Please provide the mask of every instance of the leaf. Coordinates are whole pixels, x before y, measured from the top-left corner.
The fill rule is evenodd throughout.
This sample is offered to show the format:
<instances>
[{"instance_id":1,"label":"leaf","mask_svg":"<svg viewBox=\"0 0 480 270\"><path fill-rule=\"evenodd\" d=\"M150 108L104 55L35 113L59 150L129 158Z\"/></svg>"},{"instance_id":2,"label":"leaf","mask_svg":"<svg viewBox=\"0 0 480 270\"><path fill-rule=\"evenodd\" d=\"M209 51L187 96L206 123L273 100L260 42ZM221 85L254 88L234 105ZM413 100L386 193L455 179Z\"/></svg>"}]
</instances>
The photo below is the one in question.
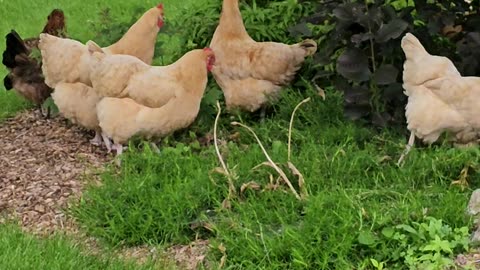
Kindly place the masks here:
<instances>
[{"instance_id":1,"label":"leaf","mask_svg":"<svg viewBox=\"0 0 480 270\"><path fill-rule=\"evenodd\" d=\"M379 67L376 71L374 75L374 81L375 81L377 85L385 85L393 83L397 81L397 77L399 72L397 68L392 65L388 64Z\"/></svg>"},{"instance_id":2,"label":"leaf","mask_svg":"<svg viewBox=\"0 0 480 270\"><path fill-rule=\"evenodd\" d=\"M217 268L222 269L225 265L227 257L226 250L226 249L222 242L218 247L218 248L222 255L219 265L219 267Z\"/></svg>"},{"instance_id":3,"label":"leaf","mask_svg":"<svg viewBox=\"0 0 480 270\"><path fill-rule=\"evenodd\" d=\"M365 86L355 86L350 88L344 89L344 99L346 104L350 104L361 105L369 106L370 104L370 93L369 89Z\"/></svg>"},{"instance_id":4,"label":"leaf","mask_svg":"<svg viewBox=\"0 0 480 270\"><path fill-rule=\"evenodd\" d=\"M388 126L388 122L392 120L392 116L387 112L375 112L372 114L372 118L371 120L373 125L386 128Z\"/></svg>"},{"instance_id":5,"label":"leaf","mask_svg":"<svg viewBox=\"0 0 480 270\"><path fill-rule=\"evenodd\" d=\"M312 31L308 28L307 23L303 22L304 23L301 23L289 28L288 30L291 36L295 38L302 37L311 37L312 35Z\"/></svg>"},{"instance_id":6,"label":"leaf","mask_svg":"<svg viewBox=\"0 0 480 270\"><path fill-rule=\"evenodd\" d=\"M333 52L333 50L329 50L328 49L324 50L321 50L316 53L313 57L313 64L316 65L323 65L321 66L327 65L331 63L331 55Z\"/></svg>"},{"instance_id":7,"label":"leaf","mask_svg":"<svg viewBox=\"0 0 480 270\"><path fill-rule=\"evenodd\" d=\"M305 182L303 174L298 170L294 164L289 161L288 162L287 164L289 169L291 170L292 174L298 177L298 184L302 198L304 198L308 195L305 186Z\"/></svg>"},{"instance_id":8,"label":"leaf","mask_svg":"<svg viewBox=\"0 0 480 270\"><path fill-rule=\"evenodd\" d=\"M349 106L345 106L344 111L344 117L350 120L352 120L354 121L367 116L370 113L370 109L372 109L368 106L355 106L357 107Z\"/></svg>"},{"instance_id":9,"label":"leaf","mask_svg":"<svg viewBox=\"0 0 480 270\"><path fill-rule=\"evenodd\" d=\"M333 10L333 15L338 19L344 21L352 21L352 15L349 9L345 6L341 6L336 8Z\"/></svg>"},{"instance_id":10,"label":"leaf","mask_svg":"<svg viewBox=\"0 0 480 270\"><path fill-rule=\"evenodd\" d=\"M358 237L358 241L359 243L364 245L371 246L375 244L375 237L372 232L368 231L361 231Z\"/></svg>"},{"instance_id":11,"label":"leaf","mask_svg":"<svg viewBox=\"0 0 480 270\"><path fill-rule=\"evenodd\" d=\"M368 12L367 12L363 14L359 14L358 17L357 22L367 29L378 29L378 26L382 23L383 19L383 13L381 9L377 7L369 7Z\"/></svg>"},{"instance_id":12,"label":"leaf","mask_svg":"<svg viewBox=\"0 0 480 270\"><path fill-rule=\"evenodd\" d=\"M363 86L356 86L344 89L344 117L351 120L356 120L366 116L370 113L371 108L370 103L370 94L369 90L366 86L362 85Z\"/></svg>"},{"instance_id":13,"label":"leaf","mask_svg":"<svg viewBox=\"0 0 480 270\"><path fill-rule=\"evenodd\" d=\"M443 27L443 22L442 24L441 18L435 17L434 18L430 18L427 24L427 28L428 28L430 34L433 35L439 33Z\"/></svg>"},{"instance_id":14,"label":"leaf","mask_svg":"<svg viewBox=\"0 0 480 270\"><path fill-rule=\"evenodd\" d=\"M401 83L399 83L395 82L390 84L384 89L383 96L386 101L390 101L397 100L401 101L405 99L406 97L403 93L403 88Z\"/></svg>"},{"instance_id":15,"label":"leaf","mask_svg":"<svg viewBox=\"0 0 480 270\"><path fill-rule=\"evenodd\" d=\"M402 225L397 225L396 228L402 229L406 231L415 235L418 235L418 233L414 228L410 226L405 224L400 224Z\"/></svg>"},{"instance_id":16,"label":"leaf","mask_svg":"<svg viewBox=\"0 0 480 270\"><path fill-rule=\"evenodd\" d=\"M387 227L383 228L381 233L387 238L392 238L395 232L394 228L390 227Z\"/></svg>"},{"instance_id":17,"label":"leaf","mask_svg":"<svg viewBox=\"0 0 480 270\"><path fill-rule=\"evenodd\" d=\"M356 34L352 35L350 39L352 43L355 43L356 45L360 45L361 43L365 41L370 40L370 38L374 38L373 34L369 33L359 33L361 34Z\"/></svg>"},{"instance_id":18,"label":"leaf","mask_svg":"<svg viewBox=\"0 0 480 270\"><path fill-rule=\"evenodd\" d=\"M386 42L391 39L395 39L399 37L406 30L408 26L407 22L401 19L394 19L389 23L383 24L378 31L375 36L376 41L380 43L382 43Z\"/></svg>"},{"instance_id":19,"label":"leaf","mask_svg":"<svg viewBox=\"0 0 480 270\"><path fill-rule=\"evenodd\" d=\"M242 184L241 188L240 189L240 193L242 193L247 189L256 190L260 190L260 188L261 188L259 184L253 181L250 181L250 182Z\"/></svg>"},{"instance_id":20,"label":"leaf","mask_svg":"<svg viewBox=\"0 0 480 270\"><path fill-rule=\"evenodd\" d=\"M367 81L370 77L371 73L368 66L368 59L366 55L360 49L356 48L348 48L341 54L337 60L336 67L337 72L341 74L345 78L358 82Z\"/></svg>"}]
</instances>

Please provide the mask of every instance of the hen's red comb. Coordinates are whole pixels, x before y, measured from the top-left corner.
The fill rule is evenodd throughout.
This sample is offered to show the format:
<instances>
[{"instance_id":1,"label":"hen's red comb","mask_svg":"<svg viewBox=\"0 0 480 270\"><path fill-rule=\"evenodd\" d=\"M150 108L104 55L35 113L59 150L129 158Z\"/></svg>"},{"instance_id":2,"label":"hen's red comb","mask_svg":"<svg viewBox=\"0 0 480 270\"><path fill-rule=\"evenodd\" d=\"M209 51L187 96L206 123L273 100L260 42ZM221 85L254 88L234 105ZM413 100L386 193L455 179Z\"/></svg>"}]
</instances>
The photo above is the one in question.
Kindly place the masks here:
<instances>
[{"instance_id":1,"label":"hen's red comb","mask_svg":"<svg viewBox=\"0 0 480 270\"><path fill-rule=\"evenodd\" d=\"M205 52L213 52L213 50L211 48L207 47L203 49Z\"/></svg>"},{"instance_id":2,"label":"hen's red comb","mask_svg":"<svg viewBox=\"0 0 480 270\"><path fill-rule=\"evenodd\" d=\"M163 9L163 3L159 3L157 6L158 9Z\"/></svg>"}]
</instances>

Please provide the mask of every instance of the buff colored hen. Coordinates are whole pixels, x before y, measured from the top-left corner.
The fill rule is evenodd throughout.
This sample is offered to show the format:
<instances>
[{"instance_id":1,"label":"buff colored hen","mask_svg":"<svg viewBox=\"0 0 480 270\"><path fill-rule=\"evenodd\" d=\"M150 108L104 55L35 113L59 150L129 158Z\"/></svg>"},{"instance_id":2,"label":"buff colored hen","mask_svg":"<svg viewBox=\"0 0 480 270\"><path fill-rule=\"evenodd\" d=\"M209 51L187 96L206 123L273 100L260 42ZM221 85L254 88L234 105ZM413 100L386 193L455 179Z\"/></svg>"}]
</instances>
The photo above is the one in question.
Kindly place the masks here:
<instances>
[{"instance_id":1,"label":"buff colored hen","mask_svg":"<svg viewBox=\"0 0 480 270\"><path fill-rule=\"evenodd\" d=\"M312 40L305 40L297 44L291 45L273 42L256 42L250 37L245 28L239 7L239 0L224 0L219 24L213 36L210 46L215 53L217 63L212 71L215 79L224 93L227 109L237 108L252 112L264 106L272 98L276 98L282 88L291 82L307 56L313 55L317 49L317 43Z\"/></svg>"},{"instance_id":2,"label":"buff colored hen","mask_svg":"<svg viewBox=\"0 0 480 270\"><path fill-rule=\"evenodd\" d=\"M195 119L199 111L201 100L207 85L208 79L208 72L211 70L215 60L215 56L211 49L207 48L203 50L193 50L189 52L180 60L185 63L177 65L176 72L164 73L164 75L157 73L167 82L165 85L159 84L152 89L147 89L151 92L161 94L165 92L169 92L169 98L164 99L161 106L153 108L143 105L130 98L116 98L106 97L101 100L96 107L99 123L103 134L113 139L114 143L113 148L117 151L117 155L121 155L123 148L122 144L126 143L132 136L138 135L146 138L157 137L163 137L175 131L189 126ZM152 75L146 72L142 76L147 76ZM136 89L140 92L145 89ZM174 83L177 85L173 88Z\"/></svg>"},{"instance_id":3,"label":"buff colored hen","mask_svg":"<svg viewBox=\"0 0 480 270\"><path fill-rule=\"evenodd\" d=\"M107 55L97 46L93 42L89 42L89 48L93 53L92 57L97 64L92 68L90 76L92 81L93 88L102 96L123 98L128 97L134 100L138 103L149 107L156 108L163 106L182 89L191 89L202 88L198 78L203 78L202 70L198 64L199 51L195 50L188 52L175 62L166 66L153 66L147 65L136 58L126 55Z\"/></svg>"},{"instance_id":4,"label":"buff colored hen","mask_svg":"<svg viewBox=\"0 0 480 270\"><path fill-rule=\"evenodd\" d=\"M42 68L45 75L45 80L48 85L55 88L52 97L60 112L64 117L88 129L95 130L95 138L89 142L96 145L100 145L102 141L95 108L101 96L91 88L90 69L98 63L97 59L91 57L92 51L85 45L75 40L58 38L48 35L43 35L39 46L42 52L43 64ZM157 34L159 30L163 25L163 4L159 5L150 9L133 25L129 29L119 41L110 46L103 49L98 48L102 53L115 54L130 54L139 62L146 66L152 62ZM104 137L104 141L109 148L109 141Z\"/></svg>"},{"instance_id":5,"label":"buff colored hen","mask_svg":"<svg viewBox=\"0 0 480 270\"><path fill-rule=\"evenodd\" d=\"M59 38L48 34L40 34L39 48L42 55L42 70L45 77L45 81L48 86L55 88L56 84L62 82L73 83L80 82L87 85L91 85L89 74L91 64L90 57L87 46L75 40L63 38ZM125 54L135 56L147 64L150 64L153 58L156 38L159 31L163 24L163 4L159 5L150 9L133 25L130 28L119 41L103 49L109 54Z\"/></svg>"},{"instance_id":6,"label":"buff colored hen","mask_svg":"<svg viewBox=\"0 0 480 270\"><path fill-rule=\"evenodd\" d=\"M452 139L455 143L465 144L474 142L479 138L480 122L479 110L480 106L480 77L462 77L452 62L446 57L430 55L416 37L408 32L401 41L401 45L406 57L403 74L403 87L408 98L408 103L406 107L407 128L411 133L407 148L398 163L400 164L414 143L415 136L427 143L432 143L438 140L442 133L448 132L454 135Z\"/></svg>"}]
</instances>

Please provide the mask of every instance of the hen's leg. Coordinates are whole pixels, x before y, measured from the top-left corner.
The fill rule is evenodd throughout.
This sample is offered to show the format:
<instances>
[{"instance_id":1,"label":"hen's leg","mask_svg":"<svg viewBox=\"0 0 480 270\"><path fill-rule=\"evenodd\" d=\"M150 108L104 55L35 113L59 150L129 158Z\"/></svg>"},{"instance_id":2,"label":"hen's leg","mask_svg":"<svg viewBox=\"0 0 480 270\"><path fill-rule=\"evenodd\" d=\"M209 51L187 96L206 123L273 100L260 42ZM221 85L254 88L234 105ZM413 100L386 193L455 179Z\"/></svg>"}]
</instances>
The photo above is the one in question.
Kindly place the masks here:
<instances>
[{"instance_id":1,"label":"hen's leg","mask_svg":"<svg viewBox=\"0 0 480 270\"><path fill-rule=\"evenodd\" d=\"M119 156L123 153L124 147L120 144L116 143L112 145L112 149L116 150L116 162L115 160L116 165L120 167L121 165L121 160Z\"/></svg>"},{"instance_id":2,"label":"hen's leg","mask_svg":"<svg viewBox=\"0 0 480 270\"><path fill-rule=\"evenodd\" d=\"M414 132L412 131L407 145L404 151L400 157L397 163L398 166L402 165L401 164L404 160L406 156L409 152L414 144L415 136Z\"/></svg>"},{"instance_id":3,"label":"hen's leg","mask_svg":"<svg viewBox=\"0 0 480 270\"><path fill-rule=\"evenodd\" d=\"M265 121L266 115L266 106L262 106L260 110L261 110L260 113L260 123L263 123Z\"/></svg>"},{"instance_id":4,"label":"hen's leg","mask_svg":"<svg viewBox=\"0 0 480 270\"><path fill-rule=\"evenodd\" d=\"M47 106L47 110L45 118L48 119L50 119L51 115L51 110L50 106Z\"/></svg>"},{"instance_id":5,"label":"hen's leg","mask_svg":"<svg viewBox=\"0 0 480 270\"><path fill-rule=\"evenodd\" d=\"M116 156L118 156L122 154L124 149L124 147L120 144L115 143L115 144L112 145L111 149L116 150Z\"/></svg>"},{"instance_id":6,"label":"hen's leg","mask_svg":"<svg viewBox=\"0 0 480 270\"><path fill-rule=\"evenodd\" d=\"M91 144L97 146L101 146L102 142L102 137L100 132L99 131L95 131L95 137L92 139L90 141Z\"/></svg>"},{"instance_id":7,"label":"hen's leg","mask_svg":"<svg viewBox=\"0 0 480 270\"><path fill-rule=\"evenodd\" d=\"M35 114L38 113L39 113L40 117L45 118L45 116L44 116L41 104L39 105L37 105L36 108Z\"/></svg>"},{"instance_id":8,"label":"hen's leg","mask_svg":"<svg viewBox=\"0 0 480 270\"><path fill-rule=\"evenodd\" d=\"M43 104L39 104L37 108L40 115L40 117L41 117L45 119L50 119L50 107L48 106L47 105L46 109L41 105Z\"/></svg>"},{"instance_id":9,"label":"hen's leg","mask_svg":"<svg viewBox=\"0 0 480 270\"><path fill-rule=\"evenodd\" d=\"M102 138L104 143L105 143L105 145L107 149L107 153L110 153L112 149L112 144L110 140L106 134L102 132L101 135Z\"/></svg>"}]
</instances>

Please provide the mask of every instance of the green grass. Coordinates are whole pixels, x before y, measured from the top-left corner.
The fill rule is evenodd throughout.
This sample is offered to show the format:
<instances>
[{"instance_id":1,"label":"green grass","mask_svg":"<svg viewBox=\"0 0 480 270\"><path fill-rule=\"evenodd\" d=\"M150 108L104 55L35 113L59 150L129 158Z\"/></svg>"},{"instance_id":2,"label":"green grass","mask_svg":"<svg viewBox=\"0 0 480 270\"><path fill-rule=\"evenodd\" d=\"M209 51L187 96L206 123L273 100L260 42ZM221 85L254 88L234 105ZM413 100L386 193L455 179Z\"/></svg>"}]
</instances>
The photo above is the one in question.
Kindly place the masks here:
<instances>
[{"instance_id":1,"label":"green grass","mask_svg":"<svg viewBox=\"0 0 480 270\"><path fill-rule=\"evenodd\" d=\"M104 254L102 258L86 254L80 247L73 244L62 236L55 236L48 238L39 238L23 233L16 226L8 225L0 225L0 258L2 269L16 269L21 270L25 269L46 270L87 269L96 269L101 270L112 269L152 269L150 262L142 266L137 265L132 262L126 262L115 259L109 258L108 253Z\"/></svg>"},{"instance_id":2,"label":"green grass","mask_svg":"<svg viewBox=\"0 0 480 270\"><path fill-rule=\"evenodd\" d=\"M220 166L213 146L200 146L201 137L212 131L215 112L214 101L222 96L212 79L202 104L201 112L194 125L163 140L158 154L145 144L132 143L123 158L122 168L111 167L102 176L103 184L89 186L81 202L70 211L89 233L113 246L147 244L166 246L190 241L196 237L209 238L213 244L208 258L218 265L223 255L218 246L226 247L226 269L372 269L370 258L385 262L392 269L406 269L406 246L419 247L419 242L429 243L429 239L413 235L414 240L392 240L383 233L401 224L415 226L415 222L426 223L433 217L454 229L472 225L470 219L463 214L471 190L479 186L479 173L474 169L469 173L470 188L464 191L450 184L467 164L478 167L479 149L456 149L446 144L414 148L402 169L394 165L404 148L405 136L390 130L378 131L344 121L341 94L329 90L325 102L312 91L289 90L274 108L274 113L260 124L254 116L223 112L219 127L219 138L225 141L233 133L240 132L240 139L222 144L221 150L234 176L237 193L243 184L252 181L258 184L261 190L247 189L231 201L231 208L227 209L221 206L228 193L227 177L212 171ZM42 29L45 15L54 7L61 7L67 14L69 35L84 42L93 38L103 46L112 41L132 20L132 14L140 14L136 1L93 1L86 5L79 1L43 1L33 4L25 2L4 2L5 7L0 13L7 19L0 22L0 30L6 33L11 28L17 29L22 36L35 35ZM308 95L313 98L297 112L292 136L292 161L304 176L309 197L303 201L298 201L283 183L274 190L262 190L269 186L270 174L274 180L279 177L273 169L262 167L256 170L251 169L266 159L252 135L239 127L230 126L231 120L248 124L255 130L274 160L280 165L298 190L296 178L284 165L287 161L287 137L289 120L294 107ZM160 35L155 64L170 63L180 51L196 46L195 42L205 37L181 40L181 28L166 28L169 36ZM166 0L166 18L174 24L175 16L188 9L193 13L203 2ZM0 118L11 114L27 105L13 95L1 93ZM89 21L98 22L106 18L112 23L91 28ZM190 30L189 13L183 13L184 25L175 25ZM109 5L112 11L108 17L98 15L99 10ZM207 18L210 24L216 15L209 13ZM54 238L50 243L69 243ZM29 19L30 24L24 23L19 14ZM445 237L461 237L456 232ZM22 253L19 247L11 256ZM432 228L430 238L438 235ZM153 1L146 1L145 6L154 5ZM199 25L199 16L191 20ZM209 31L200 27L196 32ZM306 88L295 84L294 89ZM456 246L454 252L463 251ZM25 253L37 254L27 249ZM441 253L446 257L454 254Z\"/></svg>"},{"instance_id":3,"label":"green grass","mask_svg":"<svg viewBox=\"0 0 480 270\"><path fill-rule=\"evenodd\" d=\"M357 240L361 232L379 236L384 228L424 221L427 216L443 220L448 225L455 228L470 225L469 218L463 214L470 193L449 184L458 178L461 169L468 163L478 164L479 149L474 148L461 150L443 146L415 149L411 152L403 168L398 168L395 163L404 146L405 139L389 131L378 132L342 121L341 105L342 99L338 93L329 92L327 101L323 101L312 93L297 93L293 91L282 99L274 116L262 124L246 121L256 131L274 160L282 164L286 163L288 122L292 108L308 94L314 99L300 108L294 127L292 161L304 175L309 196L305 201L298 201L283 184L279 190L262 192L249 189L233 200L231 210L222 209L222 202L229 193L226 178L210 171L219 166L213 147L198 147L198 143L185 132L177 135L183 142L165 141L160 154L143 147L127 152L120 172L113 168L103 176L104 185L89 188L74 213L91 233L114 245L121 244L158 243L165 244L184 243L198 235L212 239L214 247L224 244L227 254L227 269L343 269L362 268L369 264L369 257L394 263L389 250L401 248L388 242L382 242L386 249L363 245ZM220 139L236 131L241 131L240 141L228 143L222 150L231 169L238 176L235 185L238 191L243 183L254 181L264 188L268 183L270 173L277 179L277 174L271 169L264 168L253 171L253 167L266 160L250 134L239 128L232 128L228 122L238 118L224 113L220 129ZM470 172L471 188L478 186L478 172ZM218 262L223 254L214 248L210 258ZM190 228L192 224L207 224L211 230ZM202 130L204 127L194 126L190 130ZM288 173L296 187L296 178Z\"/></svg>"}]
</instances>

